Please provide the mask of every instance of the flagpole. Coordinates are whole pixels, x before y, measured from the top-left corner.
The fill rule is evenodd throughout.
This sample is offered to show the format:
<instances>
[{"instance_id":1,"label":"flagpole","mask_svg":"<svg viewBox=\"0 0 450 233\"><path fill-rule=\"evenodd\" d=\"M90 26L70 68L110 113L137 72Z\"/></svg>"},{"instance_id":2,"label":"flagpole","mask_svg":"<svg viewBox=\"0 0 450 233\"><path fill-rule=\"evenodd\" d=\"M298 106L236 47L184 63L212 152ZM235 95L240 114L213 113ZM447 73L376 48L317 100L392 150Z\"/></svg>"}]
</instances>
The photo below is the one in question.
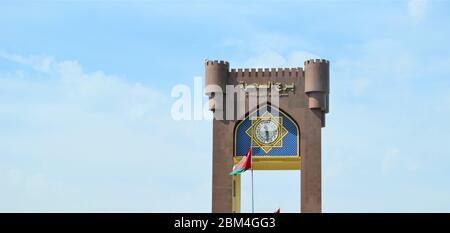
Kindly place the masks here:
<instances>
[{"instance_id":1,"label":"flagpole","mask_svg":"<svg viewBox=\"0 0 450 233\"><path fill-rule=\"evenodd\" d=\"M253 152L251 155L251 184L252 200L252 213L254 213L254 194L253 179Z\"/></svg>"},{"instance_id":2,"label":"flagpole","mask_svg":"<svg viewBox=\"0 0 450 233\"><path fill-rule=\"evenodd\" d=\"M232 179L232 186L231 184L232 188L231 190L232 200L232 213L235 213L236 210L234 209L235 205L235 189L234 191L235 187L234 188L235 184L235 178L233 174Z\"/></svg>"}]
</instances>

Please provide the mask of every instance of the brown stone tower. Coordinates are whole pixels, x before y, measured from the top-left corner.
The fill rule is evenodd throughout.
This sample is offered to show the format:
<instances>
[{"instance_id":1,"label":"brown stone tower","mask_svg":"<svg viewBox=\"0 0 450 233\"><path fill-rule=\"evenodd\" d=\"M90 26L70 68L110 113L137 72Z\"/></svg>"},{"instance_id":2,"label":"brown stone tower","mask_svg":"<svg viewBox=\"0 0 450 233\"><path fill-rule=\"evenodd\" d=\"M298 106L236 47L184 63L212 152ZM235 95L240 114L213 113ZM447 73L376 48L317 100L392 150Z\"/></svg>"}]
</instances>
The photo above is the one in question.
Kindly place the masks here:
<instances>
[{"instance_id":1,"label":"brown stone tower","mask_svg":"<svg viewBox=\"0 0 450 233\"><path fill-rule=\"evenodd\" d=\"M239 208L240 186L240 177L228 176L233 166L239 159L239 143L246 145L245 139L238 139L237 127L255 110L250 107L249 99L252 94L247 92L242 100L233 99L233 114L234 118L227 118L227 112L231 109L224 106L231 104L228 97L236 95L236 92L229 92L226 86L231 85L237 93L256 89L258 93L269 87L276 87L277 93L271 93L279 97L278 102L270 102L268 98L264 103L259 102L258 108L264 105L268 105L280 112L285 119L285 126L281 125L280 132L286 132L280 138L278 142L284 140L298 140L296 149L288 156L279 156L291 141L276 146L275 142L268 146L270 152L263 152L251 143L251 148L258 152L254 156L254 170L261 170L269 169L274 170L280 169L301 170L301 212L321 212L321 128L325 126L325 115L329 109L329 61L321 59L305 61L304 68L252 69L230 69L227 61L206 61L205 68L205 76L206 94L209 98L209 109L214 112L213 129L212 190L212 212L239 212ZM245 104L245 115L239 115L237 108ZM250 140L256 140L249 135ZM294 129L292 133L289 127ZM298 132L294 131L296 126ZM258 153L262 153L260 157Z\"/></svg>"}]
</instances>

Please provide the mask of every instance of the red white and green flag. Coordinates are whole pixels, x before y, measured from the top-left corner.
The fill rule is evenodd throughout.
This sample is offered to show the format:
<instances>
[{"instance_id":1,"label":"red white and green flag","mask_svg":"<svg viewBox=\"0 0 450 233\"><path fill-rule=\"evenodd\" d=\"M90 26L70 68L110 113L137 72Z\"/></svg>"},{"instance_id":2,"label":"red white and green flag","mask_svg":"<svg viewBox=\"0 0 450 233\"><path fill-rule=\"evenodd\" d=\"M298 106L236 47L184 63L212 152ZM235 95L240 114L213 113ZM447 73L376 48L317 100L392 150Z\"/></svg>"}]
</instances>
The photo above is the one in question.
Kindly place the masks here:
<instances>
[{"instance_id":1,"label":"red white and green flag","mask_svg":"<svg viewBox=\"0 0 450 233\"><path fill-rule=\"evenodd\" d=\"M232 171L229 175L236 175L244 172L252 167L252 152L251 147L244 158L242 158L240 162L233 166L233 170Z\"/></svg>"}]
</instances>

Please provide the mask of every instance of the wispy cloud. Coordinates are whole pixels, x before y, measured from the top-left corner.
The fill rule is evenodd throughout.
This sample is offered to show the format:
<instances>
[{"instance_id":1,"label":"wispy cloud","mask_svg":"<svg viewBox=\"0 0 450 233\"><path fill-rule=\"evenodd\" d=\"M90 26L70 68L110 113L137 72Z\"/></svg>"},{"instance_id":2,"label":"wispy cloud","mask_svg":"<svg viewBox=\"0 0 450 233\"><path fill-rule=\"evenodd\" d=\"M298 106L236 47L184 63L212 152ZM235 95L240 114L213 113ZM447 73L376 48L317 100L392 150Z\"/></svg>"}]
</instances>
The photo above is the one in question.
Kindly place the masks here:
<instances>
[{"instance_id":1,"label":"wispy cloud","mask_svg":"<svg viewBox=\"0 0 450 233\"><path fill-rule=\"evenodd\" d=\"M427 0L410 0L408 3L408 12L414 23L418 23L424 20L426 16L428 8L429 1Z\"/></svg>"},{"instance_id":2,"label":"wispy cloud","mask_svg":"<svg viewBox=\"0 0 450 233\"><path fill-rule=\"evenodd\" d=\"M209 202L205 202L209 197L209 176L202 172L197 171L196 167L202 164L206 167L210 165L209 153L205 153L205 140L191 136L191 132L201 130L208 132L209 122L202 121L178 122L171 120L170 113L171 98L148 86L100 71L86 72L78 61L72 60L59 61L51 57L2 53L3 58L29 68L10 73L0 72L0 149L1 153L0 176L0 201L1 211L161 211L209 211ZM190 174L193 179L186 180L185 174ZM182 201L189 197L189 202Z\"/></svg>"},{"instance_id":3,"label":"wispy cloud","mask_svg":"<svg viewBox=\"0 0 450 233\"><path fill-rule=\"evenodd\" d=\"M0 57L7 60L21 64L29 66L38 71L45 72L49 72L54 68L51 66L55 64L54 58L47 56L40 56L30 55L26 57L20 55L8 53L2 50L0 50Z\"/></svg>"}]
</instances>

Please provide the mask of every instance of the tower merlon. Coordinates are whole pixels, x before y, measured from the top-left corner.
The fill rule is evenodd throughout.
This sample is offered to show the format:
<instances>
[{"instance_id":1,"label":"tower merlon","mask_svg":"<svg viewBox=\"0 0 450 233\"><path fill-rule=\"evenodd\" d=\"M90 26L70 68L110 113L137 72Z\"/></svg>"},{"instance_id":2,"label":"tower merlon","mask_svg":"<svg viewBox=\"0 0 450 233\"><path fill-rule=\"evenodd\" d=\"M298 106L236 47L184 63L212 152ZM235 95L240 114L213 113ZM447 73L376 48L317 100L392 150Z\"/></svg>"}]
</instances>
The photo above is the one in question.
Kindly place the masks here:
<instances>
[{"instance_id":1,"label":"tower merlon","mask_svg":"<svg viewBox=\"0 0 450 233\"><path fill-rule=\"evenodd\" d=\"M306 60L304 63L306 66L306 64L315 63L325 63L329 64L329 61L325 59L308 59L310 60Z\"/></svg>"},{"instance_id":2,"label":"tower merlon","mask_svg":"<svg viewBox=\"0 0 450 233\"><path fill-rule=\"evenodd\" d=\"M205 64L208 65L225 65L229 66L229 62L222 60L206 60Z\"/></svg>"}]
</instances>

